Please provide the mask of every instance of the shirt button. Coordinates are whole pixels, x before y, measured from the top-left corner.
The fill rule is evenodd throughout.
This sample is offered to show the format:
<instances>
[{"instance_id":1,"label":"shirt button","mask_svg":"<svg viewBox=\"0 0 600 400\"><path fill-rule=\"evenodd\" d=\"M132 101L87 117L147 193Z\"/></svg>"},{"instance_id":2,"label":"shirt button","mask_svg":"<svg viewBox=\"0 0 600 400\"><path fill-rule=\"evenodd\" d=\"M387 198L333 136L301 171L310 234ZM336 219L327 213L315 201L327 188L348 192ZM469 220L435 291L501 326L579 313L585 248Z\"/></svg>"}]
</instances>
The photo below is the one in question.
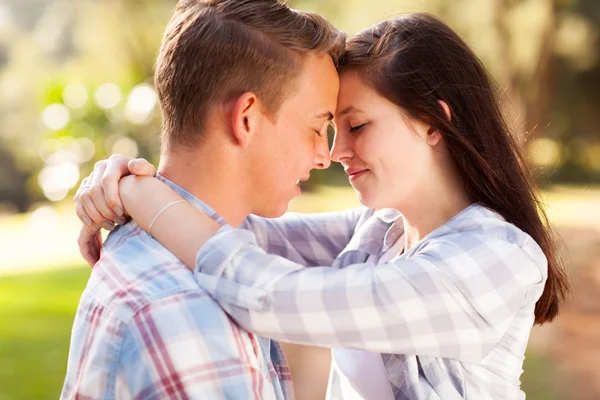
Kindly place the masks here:
<instances>
[{"instance_id":1,"label":"shirt button","mask_svg":"<svg viewBox=\"0 0 600 400\"><path fill-rule=\"evenodd\" d=\"M258 307L260 311L265 311L271 308L272 304L270 297L263 295L264 296L260 296L257 300Z\"/></svg>"}]
</instances>

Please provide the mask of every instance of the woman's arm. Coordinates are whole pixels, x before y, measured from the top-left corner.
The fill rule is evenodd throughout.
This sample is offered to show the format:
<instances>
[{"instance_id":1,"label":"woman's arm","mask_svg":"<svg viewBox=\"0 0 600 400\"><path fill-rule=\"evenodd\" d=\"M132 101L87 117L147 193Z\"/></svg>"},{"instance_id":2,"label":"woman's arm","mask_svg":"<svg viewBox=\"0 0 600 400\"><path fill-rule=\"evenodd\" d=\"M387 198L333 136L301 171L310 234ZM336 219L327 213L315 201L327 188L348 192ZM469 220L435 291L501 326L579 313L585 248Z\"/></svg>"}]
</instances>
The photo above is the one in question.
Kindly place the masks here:
<instances>
[{"instance_id":1,"label":"woman's arm","mask_svg":"<svg viewBox=\"0 0 600 400\"><path fill-rule=\"evenodd\" d=\"M252 233L226 226L222 228L192 207L178 206L168 209L154 224L152 234L187 265L196 269L196 279L242 327L252 332L278 340L332 347L347 347L387 353L417 354L428 356L447 357L473 362L481 360L499 341L519 309L535 302L541 293L545 276L540 270L541 256L533 257L519 245L491 236L485 240L465 233L431 241L405 259L398 259L383 265L356 264L340 269L324 267L305 268L301 265L265 252L257 247ZM152 211L133 216L145 230L148 223L166 203L177 200L172 194L159 200L153 200ZM173 224L172 221L184 221L184 226Z\"/></svg>"},{"instance_id":2,"label":"woman's arm","mask_svg":"<svg viewBox=\"0 0 600 400\"><path fill-rule=\"evenodd\" d=\"M260 335L282 341L331 347L345 347L379 352L453 358L468 362L478 362L496 346L519 310L529 304L531 308L531 321L524 321L528 328L533 324L533 305L541 294L545 277L540 270L540 260L534 260L519 245L492 238L481 241L466 235L431 242L411 257L379 265L365 263L349 265L342 269L322 267L306 268L279 257L267 254L255 246L251 234L228 227L209 240L199 252L196 262L196 279L243 328Z\"/></svg>"},{"instance_id":3,"label":"woman's arm","mask_svg":"<svg viewBox=\"0 0 600 400\"><path fill-rule=\"evenodd\" d=\"M127 176L120 180L119 187L122 203L127 214L131 216L136 223L154 237L180 259L184 264L193 266L195 262L195 254L200 247L223 226L187 202L174 203L183 200L178 194L161 181L152 177ZM152 222L152 230L149 229Z\"/></svg>"},{"instance_id":4,"label":"woman's arm","mask_svg":"<svg viewBox=\"0 0 600 400\"><path fill-rule=\"evenodd\" d=\"M289 213L280 218L269 219L251 215L244 222L241 227L252 231L256 236L259 245L269 253L277 254L307 266L331 264L348 243L353 234L355 226L366 218L371 210L364 208L352 210L314 214ZM100 161L95 165L93 173L83 181L75 197L77 214L84 224L78 242L82 256L93 266L98 259L102 240L99 235L100 225L112 231L114 222L121 224L125 223L119 191L119 180L130 174L141 176L156 176L156 169L145 159L133 159L120 155L113 155L109 159Z\"/></svg>"},{"instance_id":5,"label":"woman's arm","mask_svg":"<svg viewBox=\"0 0 600 400\"><path fill-rule=\"evenodd\" d=\"M305 266L331 265L335 259L348 244L354 233L356 227L372 214L372 210L365 208L357 208L352 210L309 214L293 213L287 213L279 218L264 218L253 215L249 216L240 227L254 233L258 245L268 253L275 254Z\"/></svg>"},{"instance_id":6,"label":"woman's arm","mask_svg":"<svg viewBox=\"0 0 600 400\"><path fill-rule=\"evenodd\" d=\"M349 242L357 225L364 221L372 212L367 207L343 211L311 214L289 213L280 218L269 219L251 215L242 223L241 228L249 230L255 234L259 246L268 252L279 255L305 266L330 265ZM182 198L160 181L155 182L147 178L129 176L122 179L119 189L126 212L144 229L148 229L153 213L158 213L164 205ZM206 228L211 226L218 227L213 220L189 205L182 207L178 206L171 210L164 210L165 214L169 214L168 221L177 221L176 227L171 224L161 225L166 231L154 234L157 238L164 236L164 240L176 242L187 248L189 241L189 246L194 252L186 255L195 257L195 249L199 247L190 233L196 232L201 236L212 231L205 231L203 223L207 224ZM199 226L195 229L181 229L182 223L186 225L198 218ZM190 212L195 218L187 218ZM157 204L149 203L149 199L153 200Z\"/></svg>"}]
</instances>

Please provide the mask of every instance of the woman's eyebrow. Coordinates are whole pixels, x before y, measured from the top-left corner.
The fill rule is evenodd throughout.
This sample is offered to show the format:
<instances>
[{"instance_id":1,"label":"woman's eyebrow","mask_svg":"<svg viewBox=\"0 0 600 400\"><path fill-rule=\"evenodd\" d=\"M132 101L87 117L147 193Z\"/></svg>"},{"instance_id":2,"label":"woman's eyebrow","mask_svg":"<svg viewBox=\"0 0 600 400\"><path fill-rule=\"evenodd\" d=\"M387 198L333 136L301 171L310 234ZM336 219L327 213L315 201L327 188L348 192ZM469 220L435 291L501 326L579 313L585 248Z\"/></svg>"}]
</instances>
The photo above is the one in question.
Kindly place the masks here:
<instances>
[{"instance_id":1,"label":"woman's eyebrow","mask_svg":"<svg viewBox=\"0 0 600 400\"><path fill-rule=\"evenodd\" d=\"M338 116L343 116L351 112L363 113L361 112L364 112L352 106L350 106L338 113Z\"/></svg>"}]
</instances>

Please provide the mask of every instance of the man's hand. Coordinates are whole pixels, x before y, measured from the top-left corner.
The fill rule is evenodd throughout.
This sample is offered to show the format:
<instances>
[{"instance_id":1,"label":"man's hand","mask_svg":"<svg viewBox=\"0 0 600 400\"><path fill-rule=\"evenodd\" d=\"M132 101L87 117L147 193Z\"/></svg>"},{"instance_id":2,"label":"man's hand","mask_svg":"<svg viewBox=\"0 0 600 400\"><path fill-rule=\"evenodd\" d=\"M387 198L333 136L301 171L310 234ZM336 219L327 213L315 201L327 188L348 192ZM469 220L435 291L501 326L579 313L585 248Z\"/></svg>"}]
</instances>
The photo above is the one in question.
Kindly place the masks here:
<instances>
[{"instance_id":1,"label":"man's hand","mask_svg":"<svg viewBox=\"0 0 600 400\"><path fill-rule=\"evenodd\" d=\"M100 255L101 239L100 230L102 226L111 232L114 228L114 224L125 224L126 218L119 194L119 182L122 177L131 174L142 176L155 176L156 170L146 159L134 159L121 155L113 155L109 159L97 162L91 175L83 180L74 198L76 205L76 212L83 224L78 239L78 244L82 257L92 266L98 261Z\"/></svg>"}]
</instances>

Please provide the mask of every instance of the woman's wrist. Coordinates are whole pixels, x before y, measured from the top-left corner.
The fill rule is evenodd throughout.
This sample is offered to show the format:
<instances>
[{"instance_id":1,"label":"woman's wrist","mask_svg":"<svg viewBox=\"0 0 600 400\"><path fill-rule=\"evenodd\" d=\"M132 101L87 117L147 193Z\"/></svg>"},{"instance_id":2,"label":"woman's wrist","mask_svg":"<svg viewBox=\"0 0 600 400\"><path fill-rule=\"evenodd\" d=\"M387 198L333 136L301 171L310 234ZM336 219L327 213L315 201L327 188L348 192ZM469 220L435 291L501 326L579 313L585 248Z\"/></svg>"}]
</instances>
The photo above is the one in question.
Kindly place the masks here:
<instances>
[{"instance_id":1,"label":"woman's wrist","mask_svg":"<svg viewBox=\"0 0 600 400\"><path fill-rule=\"evenodd\" d=\"M152 236L182 261L189 268L193 270L195 265L195 257L200 248L213 236L217 233L221 225L186 201L164 183L152 177L127 176L120 180L119 188L123 205L126 211L141 228L148 232L152 222Z\"/></svg>"},{"instance_id":2,"label":"woman's wrist","mask_svg":"<svg viewBox=\"0 0 600 400\"><path fill-rule=\"evenodd\" d=\"M182 200L182 198L166 185L162 182L152 177L140 177L131 175L122 178L119 184L119 191L121 195L121 200L126 213L142 228L147 231L150 224L159 211L169 203L178 200Z\"/></svg>"}]
</instances>

